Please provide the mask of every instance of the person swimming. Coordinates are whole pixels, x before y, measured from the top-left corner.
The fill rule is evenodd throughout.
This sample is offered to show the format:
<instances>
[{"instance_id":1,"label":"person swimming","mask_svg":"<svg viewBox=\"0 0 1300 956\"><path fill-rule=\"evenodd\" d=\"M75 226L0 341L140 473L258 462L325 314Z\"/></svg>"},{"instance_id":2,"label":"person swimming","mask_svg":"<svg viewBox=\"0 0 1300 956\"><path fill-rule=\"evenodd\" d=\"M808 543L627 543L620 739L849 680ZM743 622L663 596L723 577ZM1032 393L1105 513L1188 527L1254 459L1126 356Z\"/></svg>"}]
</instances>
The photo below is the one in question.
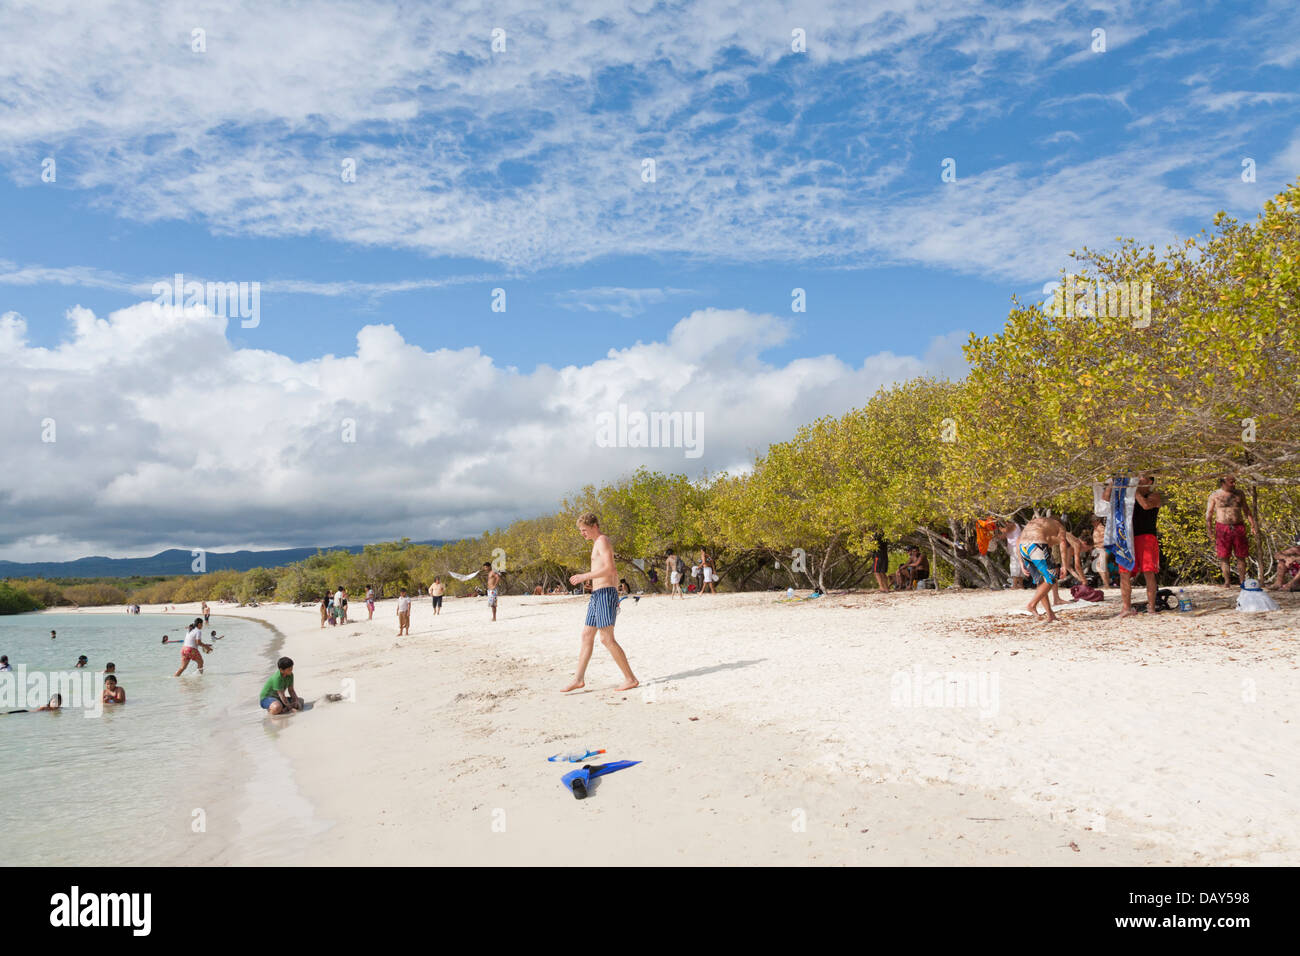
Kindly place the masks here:
<instances>
[{"instance_id":1,"label":"person swimming","mask_svg":"<svg viewBox=\"0 0 1300 956\"><path fill-rule=\"evenodd\" d=\"M75 665L76 668L83 668L87 666L88 660L87 655L80 655Z\"/></svg>"},{"instance_id":2,"label":"person swimming","mask_svg":"<svg viewBox=\"0 0 1300 956\"><path fill-rule=\"evenodd\" d=\"M105 677L103 694L102 699L104 703L126 703L126 698L124 688L119 687L115 676L110 674Z\"/></svg>"}]
</instances>

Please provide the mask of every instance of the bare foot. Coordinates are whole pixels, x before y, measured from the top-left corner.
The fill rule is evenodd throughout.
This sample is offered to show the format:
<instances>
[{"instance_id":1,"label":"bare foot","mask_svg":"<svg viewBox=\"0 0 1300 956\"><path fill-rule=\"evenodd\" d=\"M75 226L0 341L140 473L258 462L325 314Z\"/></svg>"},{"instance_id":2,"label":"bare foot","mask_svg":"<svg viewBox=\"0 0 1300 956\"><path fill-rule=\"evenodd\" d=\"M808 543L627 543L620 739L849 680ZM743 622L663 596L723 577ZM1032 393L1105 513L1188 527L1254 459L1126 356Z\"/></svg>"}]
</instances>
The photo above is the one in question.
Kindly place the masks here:
<instances>
[{"instance_id":1,"label":"bare foot","mask_svg":"<svg viewBox=\"0 0 1300 956\"><path fill-rule=\"evenodd\" d=\"M562 693L567 693L585 687L585 681L575 681L563 689Z\"/></svg>"},{"instance_id":2,"label":"bare foot","mask_svg":"<svg viewBox=\"0 0 1300 956\"><path fill-rule=\"evenodd\" d=\"M1122 618L1124 618L1137 615L1137 613L1134 609L1130 607L1123 610L1119 616Z\"/></svg>"},{"instance_id":3,"label":"bare foot","mask_svg":"<svg viewBox=\"0 0 1300 956\"><path fill-rule=\"evenodd\" d=\"M639 682L634 678L614 689L617 691L625 691L633 689L639 686Z\"/></svg>"}]
</instances>

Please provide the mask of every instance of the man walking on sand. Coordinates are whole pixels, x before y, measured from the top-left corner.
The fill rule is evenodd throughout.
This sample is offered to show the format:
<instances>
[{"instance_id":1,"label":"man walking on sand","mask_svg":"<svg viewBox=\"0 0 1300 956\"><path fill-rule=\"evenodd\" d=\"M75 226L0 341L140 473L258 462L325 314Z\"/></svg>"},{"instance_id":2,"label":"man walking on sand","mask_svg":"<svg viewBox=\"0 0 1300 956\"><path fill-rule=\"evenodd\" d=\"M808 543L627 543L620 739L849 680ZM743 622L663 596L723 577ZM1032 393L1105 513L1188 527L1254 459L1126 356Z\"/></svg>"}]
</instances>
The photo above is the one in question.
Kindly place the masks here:
<instances>
[{"instance_id":1,"label":"man walking on sand","mask_svg":"<svg viewBox=\"0 0 1300 956\"><path fill-rule=\"evenodd\" d=\"M1057 581L1050 565L1051 547L1065 543L1068 547L1081 548L1083 543L1067 531L1058 520L1048 517L1030 519L1021 532L1017 547L1023 565L1029 572L1036 587L1027 608L1036 618L1040 617L1036 606L1041 602L1046 611L1048 623L1056 620L1049 595Z\"/></svg>"},{"instance_id":2,"label":"man walking on sand","mask_svg":"<svg viewBox=\"0 0 1300 956\"><path fill-rule=\"evenodd\" d=\"M1246 502L1243 493L1235 487L1235 475L1226 475L1220 479L1220 487L1209 496L1206 513L1207 531L1215 543L1216 554L1219 559L1225 587L1229 587L1231 583L1229 557L1235 555L1239 579L1244 582L1247 576L1247 560L1249 556L1249 542L1245 527L1245 519L1249 519L1253 533L1258 537L1257 521Z\"/></svg>"},{"instance_id":3,"label":"man walking on sand","mask_svg":"<svg viewBox=\"0 0 1300 956\"><path fill-rule=\"evenodd\" d=\"M585 672L593 651L595 635L600 632L602 642L622 672L625 680L616 690L623 691L639 687L639 682L632 673L625 654L615 638L614 629L619 604L617 573L611 544L607 536L601 532L597 515L588 511L578 518L578 529L583 538L593 542L590 573L571 575L570 584L591 583L592 591L582 636L577 670L573 682L564 689L565 693L585 687Z\"/></svg>"}]
</instances>

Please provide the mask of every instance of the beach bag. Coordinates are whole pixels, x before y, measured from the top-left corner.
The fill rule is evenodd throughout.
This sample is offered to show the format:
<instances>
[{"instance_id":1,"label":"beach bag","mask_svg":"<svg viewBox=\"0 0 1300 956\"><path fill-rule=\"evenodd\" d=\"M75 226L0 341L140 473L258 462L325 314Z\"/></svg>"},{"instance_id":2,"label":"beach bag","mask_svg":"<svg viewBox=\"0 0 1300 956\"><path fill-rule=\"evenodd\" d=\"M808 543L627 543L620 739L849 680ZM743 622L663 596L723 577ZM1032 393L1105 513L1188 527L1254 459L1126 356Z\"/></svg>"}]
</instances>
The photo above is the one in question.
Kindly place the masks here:
<instances>
[{"instance_id":1,"label":"beach bag","mask_svg":"<svg viewBox=\"0 0 1300 956\"><path fill-rule=\"evenodd\" d=\"M1070 588L1071 596L1076 599L1091 602L1100 602L1104 600L1104 595L1101 591L1089 586L1085 584L1076 584Z\"/></svg>"},{"instance_id":2,"label":"beach bag","mask_svg":"<svg viewBox=\"0 0 1300 956\"><path fill-rule=\"evenodd\" d=\"M1258 582L1254 579L1246 579L1242 584L1237 600L1237 610L1248 612L1265 612L1279 609L1279 605L1259 587Z\"/></svg>"}]
</instances>

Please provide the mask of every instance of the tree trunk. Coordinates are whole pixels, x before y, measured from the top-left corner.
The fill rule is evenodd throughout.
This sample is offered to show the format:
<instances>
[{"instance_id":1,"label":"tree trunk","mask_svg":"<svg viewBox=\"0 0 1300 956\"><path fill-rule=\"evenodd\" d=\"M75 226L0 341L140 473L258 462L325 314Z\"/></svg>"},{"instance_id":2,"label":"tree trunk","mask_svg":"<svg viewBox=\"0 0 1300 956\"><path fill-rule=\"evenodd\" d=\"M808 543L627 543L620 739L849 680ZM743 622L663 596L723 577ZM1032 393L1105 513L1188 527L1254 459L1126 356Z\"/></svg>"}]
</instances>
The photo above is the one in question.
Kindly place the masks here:
<instances>
[{"instance_id":1,"label":"tree trunk","mask_svg":"<svg viewBox=\"0 0 1300 956\"><path fill-rule=\"evenodd\" d=\"M1258 557L1256 561L1258 569L1258 580L1262 588L1265 583L1266 570L1264 564L1265 555L1264 538L1262 531L1262 523L1258 505L1258 484L1252 487L1252 498L1251 509L1257 528L1254 542Z\"/></svg>"}]
</instances>

